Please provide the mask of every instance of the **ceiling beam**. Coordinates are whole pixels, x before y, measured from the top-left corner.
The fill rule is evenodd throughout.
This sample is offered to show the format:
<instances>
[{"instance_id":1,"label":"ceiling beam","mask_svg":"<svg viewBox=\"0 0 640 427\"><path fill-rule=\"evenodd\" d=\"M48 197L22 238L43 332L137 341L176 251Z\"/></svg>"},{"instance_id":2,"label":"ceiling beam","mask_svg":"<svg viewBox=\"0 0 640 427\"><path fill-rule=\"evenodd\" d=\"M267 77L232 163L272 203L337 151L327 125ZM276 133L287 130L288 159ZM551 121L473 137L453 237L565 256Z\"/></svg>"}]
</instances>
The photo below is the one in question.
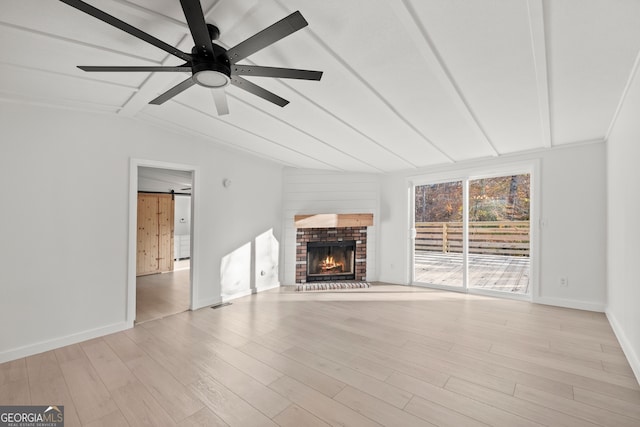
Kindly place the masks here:
<instances>
[{"instance_id":1,"label":"ceiling beam","mask_svg":"<svg viewBox=\"0 0 640 427\"><path fill-rule=\"evenodd\" d=\"M552 146L549 91L549 87L548 76L549 72L548 63L546 33L543 0L527 0L532 50L538 98L538 106L541 129L543 147L549 148Z\"/></svg>"},{"instance_id":2,"label":"ceiling beam","mask_svg":"<svg viewBox=\"0 0 640 427\"><path fill-rule=\"evenodd\" d=\"M442 87L449 95L454 104L471 125L475 126L481 136L484 143L489 146L494 156L498 156L500 154L493 143L488 136L482 125L472 109L440 55L427 31L420 22L414 9L409 0L393 0L388 2L389 6L391 7L413 41L427 64L431 72L435 75Z\"/></svg>"}]
</instances>

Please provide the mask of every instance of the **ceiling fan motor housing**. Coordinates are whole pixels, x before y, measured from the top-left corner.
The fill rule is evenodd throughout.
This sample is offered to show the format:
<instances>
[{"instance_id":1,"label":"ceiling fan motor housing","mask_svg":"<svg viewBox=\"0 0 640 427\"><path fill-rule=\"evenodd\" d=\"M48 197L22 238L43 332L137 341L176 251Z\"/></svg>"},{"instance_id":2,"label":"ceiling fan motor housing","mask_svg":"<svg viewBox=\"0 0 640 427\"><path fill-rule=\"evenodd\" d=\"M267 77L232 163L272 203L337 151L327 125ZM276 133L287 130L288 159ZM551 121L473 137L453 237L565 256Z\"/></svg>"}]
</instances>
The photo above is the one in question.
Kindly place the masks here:
<instances>
[{"instance_id":1,"label":"ceiling fan motor housing","mask_svg":"<svg viewBox=\"0 0 640 427\"><path fill-rule=\"evenodd\" d=\"M229 59L225 49L213 43L213 59L208 55L204 56L199 53L195 46L192 50L193 59L192 62L192 71L193 77L196 83L202 86L213 88L223 87L229 84L231 72Z\"/></svg>"}]
</instances>

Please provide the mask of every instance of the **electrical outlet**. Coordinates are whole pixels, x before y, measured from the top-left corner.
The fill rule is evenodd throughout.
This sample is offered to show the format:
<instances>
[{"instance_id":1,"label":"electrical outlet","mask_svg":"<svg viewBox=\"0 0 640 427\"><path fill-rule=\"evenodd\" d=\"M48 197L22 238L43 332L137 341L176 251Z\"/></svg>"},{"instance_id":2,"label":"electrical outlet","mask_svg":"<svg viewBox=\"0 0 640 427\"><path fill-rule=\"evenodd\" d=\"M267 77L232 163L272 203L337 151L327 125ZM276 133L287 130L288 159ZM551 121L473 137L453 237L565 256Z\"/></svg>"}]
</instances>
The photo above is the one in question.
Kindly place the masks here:
<instances>
[{"instance_id":1,"label":"electrical outlet","mask_svg":"<svg viewBox=\"0 0 640 427\"><path fill-rule=\"evenodd\" d=\"M559 286L562 287L568 287L568 278L565 276L563 276L559 278Z\"/></svg>"}]
</instances>

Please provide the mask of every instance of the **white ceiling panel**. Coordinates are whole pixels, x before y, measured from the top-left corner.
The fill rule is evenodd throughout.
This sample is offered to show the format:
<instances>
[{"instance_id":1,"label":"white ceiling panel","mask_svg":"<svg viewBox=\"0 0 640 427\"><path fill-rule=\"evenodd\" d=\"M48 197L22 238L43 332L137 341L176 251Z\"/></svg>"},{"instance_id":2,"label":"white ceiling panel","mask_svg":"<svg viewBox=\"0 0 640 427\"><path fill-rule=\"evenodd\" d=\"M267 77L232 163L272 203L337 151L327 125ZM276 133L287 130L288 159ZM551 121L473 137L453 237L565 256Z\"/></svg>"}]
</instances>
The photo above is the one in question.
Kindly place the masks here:
<instances>
[{"instance_id":1,"label":"white ceiling panel","mask_svg":"<svg viewBox=\"0 0 640 427\"><path fill-rule=\"evenodd\" d=\"M168 125L175 129L184 129L190 135L194 133L211 139L213 143L218 143L231 148L235 148L241 151L264 157L269 160L278 161L288 166L306 168L340 170L330 164L317 160L303 152L275 141L269 140L259 135L255 135L241 128L225 125L217 117L213 117L176 102L169 102L161 108L152 105L145 107L142 118L153 118L152 123L163 126Z\"/></svg>"},{"instance_id":2,"label":"white ceiling panel","mask_svg":"<svg viewBox=\"0 0 640 427\"><path fill-rule=\"evenodd\" d=\"M28 96L41 97L53 100L79 101L85 103L106 106L118 106L124 103L132 94L132 90L124 87L88 80L77 79L71 76L55 75L55 84L51 84L51 73L40 70L0 64L0 77L3 89L6 93L14 93Z\"/></svg>"},{"instance_id":3,"label":"white ceiling panel","mask_svg":"<svg viewBox=\"0 0 640 427\"><path fill-rule=\"evenodd\" d=\"M552 0L544 3L546 9L549 44L549 60L551 95L552 127L554 143L559 144L604 138L614 115L640 47L640 2L636 0Z\"/></svg>"},{"instance_id":4,"label":"white ceiling panel","mask_svg":"<svg viewBox=\"0 0 640 427\"><path fill-rule=\"evenodd\" d=\"M491 0L464 1L460 0L439 0L435 1L412 1L416 10L423 19L423 26L432 40L456 84L490 140L500 153L539 148L542 142L542 130L536 73L536 64L532 43L531 23L529 17L529 2L525 0L502 2Z\"/></svg>"},{"instance_id":5,"label":"white ceiling panel","mask_svg":"<svg viewBox=\"0 0 640 427\"><path fill-rule=\"evenodd\" d=\"M4 102L32 103L133 116L154 126L168 127L188 137L195 134L210 139L212 143L294 167L363 172L386 172L433 166L571 143L604 139L613 120L640 50L640 2L633 0L330 0L201 0L206 21L220 27L221 37L215 43L228 49L299 9L310 25L248 56L238 63L324 71L321 81L247 77L252 82L290 101L284 109L234 86L226 87L230 115L217 117L210 90L196 85L159 106L147 103L188 77L191 73L85 73L76 65L176 65L183 60L57 0L3 0L0 4L0 99ZM90 4L188 53L193 43L179 0L86 0Z\"/></svg>"}]
</instances>

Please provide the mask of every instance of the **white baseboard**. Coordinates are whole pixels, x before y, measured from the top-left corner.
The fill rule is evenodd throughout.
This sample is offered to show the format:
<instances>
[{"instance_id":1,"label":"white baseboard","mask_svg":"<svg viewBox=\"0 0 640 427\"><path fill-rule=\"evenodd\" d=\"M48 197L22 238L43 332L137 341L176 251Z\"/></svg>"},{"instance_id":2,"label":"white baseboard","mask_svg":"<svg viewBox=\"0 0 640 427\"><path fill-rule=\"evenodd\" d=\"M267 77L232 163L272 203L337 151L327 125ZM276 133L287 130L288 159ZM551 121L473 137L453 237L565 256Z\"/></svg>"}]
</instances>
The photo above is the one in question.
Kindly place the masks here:
<instances>
[{"instance_id":1,"label":"white baseboard","mask_svg":"<svg viewBox=\"0 0 640 427\"><path fill-rule=\"evenodd\" d=\"M598 303L574 300L564 299L560 298L540 297L534 297L532 302L539 304L551 305L556 306L575 309L597 312L605 313L605 307L604 303Z\"/></svg>"},{"instance_id":2,"label":"white baseboard","mask_svg":"<svg viewBox=\"0 0 640 427\"><path fill-rule=\"evenodd\" d=\"M84 331L65 336L52 339L0 352L0 363L2 363L37 354L58 348L103 336L122 331L131 328L127 322L120 322L111 325Z\"/></svg>"},{"instance_id":3,"label":"white baseboard","mask_svg":"<svg viewBox=\"0 0 640 427\"><path fill-rule=\"evenodd\" d=\"M250 289L239 292L235 294L229 295L222 295L222 302L226 302L254 294L276 288L280 287L280 283L278 282L269 286L263 287L256 289Z\"/></svg>"},{"instance_id":4,"label":"white baseboard","mask_svg":"<svg viewBox=\"0 0 640 427\"><path fill-rule=\"evenodd\" d=\"M605 313L610 324L634 373L637 381L640 383L640 355L637 353L628 339L622 327L613 314L607 309Z\"/></svg>"}]
</instances>

